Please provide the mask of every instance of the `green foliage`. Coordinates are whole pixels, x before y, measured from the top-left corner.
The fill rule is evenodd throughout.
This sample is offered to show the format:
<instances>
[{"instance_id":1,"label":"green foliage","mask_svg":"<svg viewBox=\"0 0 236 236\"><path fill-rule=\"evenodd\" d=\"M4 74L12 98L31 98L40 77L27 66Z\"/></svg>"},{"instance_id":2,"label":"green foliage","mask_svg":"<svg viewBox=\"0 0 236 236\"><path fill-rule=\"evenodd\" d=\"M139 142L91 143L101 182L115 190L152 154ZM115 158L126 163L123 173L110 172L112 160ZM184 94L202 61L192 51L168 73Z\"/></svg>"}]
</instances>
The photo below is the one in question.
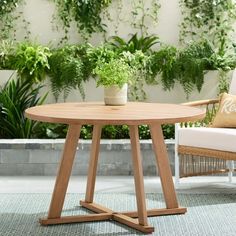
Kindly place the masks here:
<instances>
[{"instance_id":1,"label":"green foliage","mask_svg":"<svg viewBox=\"0 0 236 236\"><path fill-rule=\"evenodd\" d=\"M185 48L179 49L172 46L167 46L159 50L160 51L153 52L148 63L151 72L154 77L158 74L160 74L163 87L166 90L171 90L174 86L177 81L182 85L187 96L196 88L199 92L200 91L204 82L204 75L206 70L220 70L227 71L235 68L236 64L236 54L229 55L225 54L222 58L214 49L213 45L206 40L197 42L190 42Z\"/></svg>"},{"instance_id":2,"label":"green foliage","mask_svg":"<svg viewBox=\"0 0 236 236\"><path fill-rule=\"evenodd\" d=\"M30 33L28 29L29 23L24 19L22 11L17 11L18 6L24 4L25 0L1 0L0 3L0 20L1 18L0 27L0 39L3 40L15 39L16 27L15 28L16 21L21 21L21 25L20 25L25 32L25 39L28 39L28 37Z\"/></svg>"},{"instance_id":3,"label":"green foliage","mask_svg":"<svg viewBox=\"0 0 236 236\"><path fill-rule=\"evenodd\" d=\"M40 123L40 125L36 132L34 132L34 136L38 137L39 138L65 138L66 136L67 131L68 127L66 125L60 124ZM101 137L103 139L129 139L129 127L126 125L121 125L115 126L111 125L107 125L103 127ZM93 127L92 125L84 125L81 129L80 138L83 139L92 139L92 135ZM169 139L173 139L174 137L174 132L175 130L174 125L164 125L162 126L164 138ZM142 139L149 139L151 138L149 126L147 125L140 125L139 128L139 138Z\"/></svg>"},{"instance_id":4,"label":"green foliage","mask_svg":"<svg viewBox=\"0 0 236 236\"><path fill-rule=\"evenodd\" d=\"M171 46L167 46L155 52L151 55L149 62L149 67L152 72L152 76L155 77L159 74L161 75L161 80L164 90L169 90L174 87L176 75L176 71L175 71L177 59L177 50L175 47Z\"/></svg>"},{"instance_id":5,"label":"green foliage","mask_svg":"<svg viewBox=\"0 0 236 236\"><path fill-rule=\"evenodd\" d=\"M174 139L175 137L175 126L170 124L164 124L166 125L162 125L163 135L165 139Z\"/></svg>"},{"instance_id":6,"label":"green foliage","mask_svg":"<svg viewBox=\"0 0 236 236\"><path fill-rule=\"evenodd\" d=\"M15 46L12 41L2 40L0 44L0 69L10 69L14 68L14 64L13 66L12 63L14 60L15 50Z\"/></svg>"},{"instance_id":7,"label":"green foliage","mask_svg":"<svg viewBox=\"0 0 236 236\"><path fill-rule=\"evenodd\" d=\"M161 6L158 0L148 0L150 1L144 0L133 0L131 1L132 7L133 7L131 12L132 14L132 16L131 25L134 29L139 30L142 35L147 35L148 33L148 29L149 29L148 25L150 22L150 21L155 23L156 25L158 22L158 16L159 10L161 7Z\"/></svg>"},{"instance_id":8,"label":"green foliage","mask_svg":"<svg viewBox=\"0 0 236 236\"><path fill-rule=\"evenodd\" d=\"M22 2L19 0L3 0L5 1L1 1L0 8L0 16L1 20L0 27L0 39L8 39L8 38L14 27L14 21L15 19L14 14L15 10L17 7L19 2Z\"/></svg>"},{"instance_id":9,"label":"green foliage","mask_svg":"<svg viewBox=\"0 0 236 236\"><path fill-rule=\"evenodd\" d=\"M119 57L119 53L108 44L103 44L103 45L96 47L90 46L87 51L87 55L93 69L94 69L97 67L98 63L102 64L103 63L107 63L113 59L117 58Z\"/></svg>"},{"instance_id":10,"label":"green foliage","mask_svg":"<svg viewBox=\"0 0 236 236\"><path fill-rule=\"evenodd\" d=\"M133 71L131 67L122 59L111 59L110 61L106 63L100 62L97 63L97 67L95 68L93 72L98 76L97 85L97 86L101 86L108 87L112 85L116 85L120 87L120 88L126 83L131 83L133 78Z\"/></svg>"},{"instance_id":11,"label":"green foliage","mask_svg":"<svg viewBox=\"0 0 236 236\"><path fill-rule=\"evenodd\" d=\"M79 33L82 33L82 36L85 36L84 33L89 35L95 32L101 32L105 30L105 25L102 23L101 14L110 4L112 0L65 0L52 0L55 2L57 10L57 16L59 20L62 24L66 35L67 35L72 21L76 22Z\"/></svg>"},{"instance_id":12,"label":"green foliage","mask_svg":"<svg viewBox=\"0 0 236 236\"><path fill-rule=\"evenodd\" d=\"M235 21L236 17L236 2L233 0L185 0L181 0L180 4L182 9L182 13L184 16L183 21L181 25L181 42L188 42L190 39L196 41L203 39L207 39L211 41L215 48L217 48L217 54L223 55L232 48L232 39L233 25Z\"/></svg>"},{"instance_id":13,"label":"green foliage","mask_svg":"<svg viewBox=\"0 0 236 236\"><path fill-rule=\"evenodd\" d=\"M61 138L65 138L67 133L68 127L67 125L63 124L47 123L43 123L39 122L37 126L33 131L32 137L35 138L48 138L52 139Z\"/></svg>"},{"instance_id":14,"label":"green foliage","mask_svg":"<svg viewBox=\"0 0 236 236\"><path fill-rule=\"evenodd\" d=\"M24 118L24 110L30 107L42 104L46 97L46 96L42 97L41 99L38 97L39 91L42 86L37 86L34 88L31 87L31 83L27 80L23 81L19 79L15 80L11 80L1 89L0 94L0 138L30 138L34 129L36 128L37 122Z\"/></svg>"},{"instance_id":15,"label":"green foliage","mask_svg":"<svg viewBox=\"0 0 236 236\"><path fill-rule=\"evenodd\" d=\"M146 98L146 93L144 90L144 86L145 82L148 84L156 84L156 77L153 76L148 63L149 63L150 57L148 54L144 54L141 50L137 50L133 53L132 53L128 51L124 51L120 54L133 70L133 81L130 86L130 90L129 99L134 100L145 100Z\"/></svg>"},{"instance_id":16,"label":"green foliage","mask_svg":"<svg viewBox=\"0 0 236 236\"><path fill-rule=\"evenodd\" d=\"M18 71L19 75L20 73L21 78L26 79L31 81L31 83L36 83L42 81L45 77L46 72L49 68L49 64L48 60L51 55L50 49L47 47L35 44L33 44L29 42L22 42L17 45L15 59L15 67Z\"/></svg>"},{"instance_id":17,"label":"green foliage","mask_svg":"<svg viewBox=\"0 0 236 236\"><path fill-rule=\"evenodd\" d=\"M210 58L213 53L213 51L210 46L206 41L202 41L204 42L196 43L194 42L189 44L187 47L179 51L179 53L177 61L176 68L178 75L178 80L183 87L187 95L189 95L193 90L195 85L198 91L200 91L204 82L204 71L208 66L208 58Z\"/></svg>"},{"instance_id":18,"label":"green foliage","mask_svg":"<svg viewBox=\"0 0 236 236\"><path fill-rule=\"evenodd\" d=\"M145 36L138 37L137 33L136 32L128 41L126 41L122 38L118 36L113 36L110 41L109 43L114 47L118 49L119 52L125 52L127 51L131 53L135 53L137 51L141 51L144 53L150 53L153 46L159 43L159 37L158 37L154 35L143 37Z\"/></svg>"},{"instance_id":19,"label":"green foliage","mask_svg":"<svg viewBox=\"0 0 236 236\"><path fill-rule=\"evenodd\" d=\"M146 100L146 94L143 88L145 83L150 84L156 84L156 78L152 74L148 65L149 58L152 53L152 47L159 42L157 36L153 36L142 37L144 36L138 37L136 33L127 41L117 36L112 37L111 40L99 47L91 49L88 54L90 60L96 69L98 63L108 63L114 59L123 59L132 69L133 73L133 77L132 82L129 87L129 99L134 100Z\"/></svg>"},{"instance_id":20,"label":"green foliage","mask_svg":"<svg viewBox=\"0 0 236 236\"><path fill-rule=\"evenodd\" d=\"M53 51L51 56L49 60L50 69L48 73L49 73L52 90L56 100L58 100L60 94L63 92L63 97L65 101L72 88L76 89L78 88L83 99L85 96L83 86L83 82L89 79L89 76L92 69L90 69L90 63L86 55L86 45L82 46L71 45L71 46L68 45Z\"/></svg>"}]
</instances>

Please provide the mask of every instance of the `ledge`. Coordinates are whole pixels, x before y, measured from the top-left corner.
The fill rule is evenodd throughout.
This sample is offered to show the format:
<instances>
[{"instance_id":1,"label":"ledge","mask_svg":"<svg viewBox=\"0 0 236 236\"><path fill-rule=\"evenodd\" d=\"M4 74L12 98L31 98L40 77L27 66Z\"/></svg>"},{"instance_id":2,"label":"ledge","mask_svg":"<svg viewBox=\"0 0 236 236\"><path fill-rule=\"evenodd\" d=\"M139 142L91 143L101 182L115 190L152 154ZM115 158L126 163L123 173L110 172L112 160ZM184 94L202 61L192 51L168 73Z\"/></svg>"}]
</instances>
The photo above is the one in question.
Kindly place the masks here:
<instances>
[{"instance_id":1,"label":"ledge","mask_svg":"<svg viewBox=\"0 0 236 236\"><path fill-rule=\"evenodd\" d=\"M64 146L65 140L66 139L0 139L0 149L27 149L54 150L62 150ZM101 150L131 150L130 140L128 139L119 139L115 140L107 139L101 139L101 141L100 146ZM84 139L80 140L79 141L78 149L84 150L86 149L90 149L91 141L92 140L82 140ZM142 150L148 150L152 148L152 142L149 138L149 140L140 140L140 145ZM176 140L172 139L168 139L164 141L168 145L174 144Z\"/></svg>"},{"instance_id":2,"label":"ledge","mask_svg":"<svg viewBox=\"0 0 236 236\"><path fill-rule=\"evenodd\" d=\"M2 139L0 142L0 175L56 175L58 166L60 161L61 155L65 140L63 139ZM126 139L120 140L105 140L101 140L99 158L98 175L133 175L130 140ZM76 154L73 168L72 175L86 175L89 161L89 153L91 145L91 140L80 140ZM140 140L141 151L143 158L143 165L144 175L157 175L154 152L152 150L152 144L151 140ZM166 140L168 154L169 154L171 168L174 170L174 140Z\"/></svg>"}]
</instances>

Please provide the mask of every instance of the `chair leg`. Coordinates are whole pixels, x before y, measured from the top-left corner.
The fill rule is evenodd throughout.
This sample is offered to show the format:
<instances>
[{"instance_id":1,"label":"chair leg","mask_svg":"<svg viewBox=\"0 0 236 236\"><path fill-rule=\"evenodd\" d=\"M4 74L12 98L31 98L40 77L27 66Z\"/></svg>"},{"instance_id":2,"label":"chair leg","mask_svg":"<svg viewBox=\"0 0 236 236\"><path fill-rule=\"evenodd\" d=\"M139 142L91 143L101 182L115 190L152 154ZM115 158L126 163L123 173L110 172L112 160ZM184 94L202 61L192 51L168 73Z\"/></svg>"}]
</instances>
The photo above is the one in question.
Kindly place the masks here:
<instances>
[{"instance_id":1,"label":"chair leg","mask_svg":"<svg viewBox=\"0 0 236 236\"><path fill-rule=\"evenodd\" d=\"M227 165L228 164L229 171L228 175L229 181L229 183L232 183L233 174L234 168L234 161L228 161Z\"/></svg>"}]
</instances>

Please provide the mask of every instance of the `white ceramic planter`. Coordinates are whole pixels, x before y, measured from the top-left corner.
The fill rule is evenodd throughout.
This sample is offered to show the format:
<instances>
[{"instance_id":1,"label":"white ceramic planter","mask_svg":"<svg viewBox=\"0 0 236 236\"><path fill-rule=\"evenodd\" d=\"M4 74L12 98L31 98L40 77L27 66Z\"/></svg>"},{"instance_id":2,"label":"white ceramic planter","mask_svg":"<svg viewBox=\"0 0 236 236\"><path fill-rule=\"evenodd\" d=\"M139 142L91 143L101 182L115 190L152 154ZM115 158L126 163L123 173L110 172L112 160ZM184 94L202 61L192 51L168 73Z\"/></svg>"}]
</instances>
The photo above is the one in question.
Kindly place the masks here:
<instances>
[{"instance_id":1,"label":"white ceramic planter","mask_svg":"<svg viewBox=\"0 0 236 236\"><path fill-rule=\"evenodd\" d=\"M125 83L121 89L119 86L115 85L105 88L104 89L104 101L106 105L125 105L127 102L127 95L128 85L126 84Z\"/></svg>"}]
</instances>

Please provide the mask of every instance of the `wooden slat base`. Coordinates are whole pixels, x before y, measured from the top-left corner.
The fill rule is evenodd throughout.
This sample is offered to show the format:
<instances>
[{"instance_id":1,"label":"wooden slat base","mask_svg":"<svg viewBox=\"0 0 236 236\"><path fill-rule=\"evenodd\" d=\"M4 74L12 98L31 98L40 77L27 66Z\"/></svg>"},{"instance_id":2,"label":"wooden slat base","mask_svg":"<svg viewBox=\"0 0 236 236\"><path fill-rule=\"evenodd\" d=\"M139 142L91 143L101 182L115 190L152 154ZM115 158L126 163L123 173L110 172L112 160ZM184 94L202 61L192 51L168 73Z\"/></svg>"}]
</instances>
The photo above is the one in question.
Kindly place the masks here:
<instances>
[{"instance_id":1,"label":"wooden slat base","mask_svg":"<svg viewBox=\"0 0 236 236\"><path fill-rule=\"evenodd\" d=\"M187 208L179 208L169 209L163 208L165 209L153 209L147 210L147 214L149 217L158 216L170 215L179 214L185 214L187 212ZM119 213L133 218L137 218L138 216L138 212L136 211L129 211L125 212L121 212Z\"/></svg>"},{"instance_id":2,"label":"wooden slat base","mask_svg":"<svg viewBox=\"0 0 236 236\"><path fill-rule=\"evenodd\" d=\"M106 214L104 213L112 214L112 219L118 222L138 230L144 233L150 233L154 232L154 227L150 226L144 226L139 224L137 219L132 219L138 217L138 212L134 211L122 212L117 212L113 211L110 209L96 203L88 203L84 201L80 201L81 206L85 207L86 209L90 210L99 214ZM167 215L178 214L182 214L186 213L187 209L185 208L175 208L173 209L152 209L147 211L148 216L156 216Z\"/></svg>"},{"instance_id":3,"label":"wooden slat base","mask_svg":"<svg viewBox=\"0 0 236 236\"><path fill-rule=\"evenodd\" d=\"M155 216L171 215L176 214L184 214L187 212L187 208L177 208L169 209L166 208L162 209L153 209L147 210L148 217ZM80 201L81 206L82 206L94 212L99 213L107 213L118 214L118 213L111 210L110 209L100 205L96 203L87 203L84 201ZM119 212L119 214L125 215L133 218L137 218L138 216L138 212L136 211L126 211L124 212Z\"/></svg>"},{"instance_id":4,"label":"wooden slat base","mask_svg":"<svg viewBox=\"0 0 236 236\"><path fill-rule=\"evenodd\" d=\"M110 213L102 213L100 214L94 214L84 215L70 216L66 216L58 218L53 219L43 218L39 220L40 224L43 225L49 225L60 224L75 223L86 222L95 221L99 221L108 220L112 218L112 214Z\"/></svg>"},{"instance_id":5,"label":"wooden slat base","mask_svg":"<svg viewBox=\"0 0 236 236\"><path fill-rule=\"evenodd\" d=\"M66 216L58 218L52 218L54 219L46 218L40 219L40 224L43 225L65 224L70 223L74 223L87 222L96 221L111 220L111 219L140 231L144 233L150 233L154 232L154 227L148 225L146 226L139 224L138 219L132 219L138 217L138 212L135 211L119 212L112 211L112 210L96 203L88 203L84 201L80 201L81 206L96 213L96 214L83 215L71 216ZM159 216L163 215L182 214L186 213L187 209L185 208L176 208L172 209L152 209L147 211L148 216Z\"/></svg>"},{"instance_id":6,"label":"wooden slat base","mask_svg":"<svg viewBox=\"0 0 236 236\"><path fill-rule=\"evenodd\" d=\"M150 226L144 226L139 224L137 219L134 219L130 217L117 213L113 214L113 215L112 219L122 224L124 224L130 227L140 231L144 233L150 233L154 232L154 227Z\"/></svg>"}]
</instances>

